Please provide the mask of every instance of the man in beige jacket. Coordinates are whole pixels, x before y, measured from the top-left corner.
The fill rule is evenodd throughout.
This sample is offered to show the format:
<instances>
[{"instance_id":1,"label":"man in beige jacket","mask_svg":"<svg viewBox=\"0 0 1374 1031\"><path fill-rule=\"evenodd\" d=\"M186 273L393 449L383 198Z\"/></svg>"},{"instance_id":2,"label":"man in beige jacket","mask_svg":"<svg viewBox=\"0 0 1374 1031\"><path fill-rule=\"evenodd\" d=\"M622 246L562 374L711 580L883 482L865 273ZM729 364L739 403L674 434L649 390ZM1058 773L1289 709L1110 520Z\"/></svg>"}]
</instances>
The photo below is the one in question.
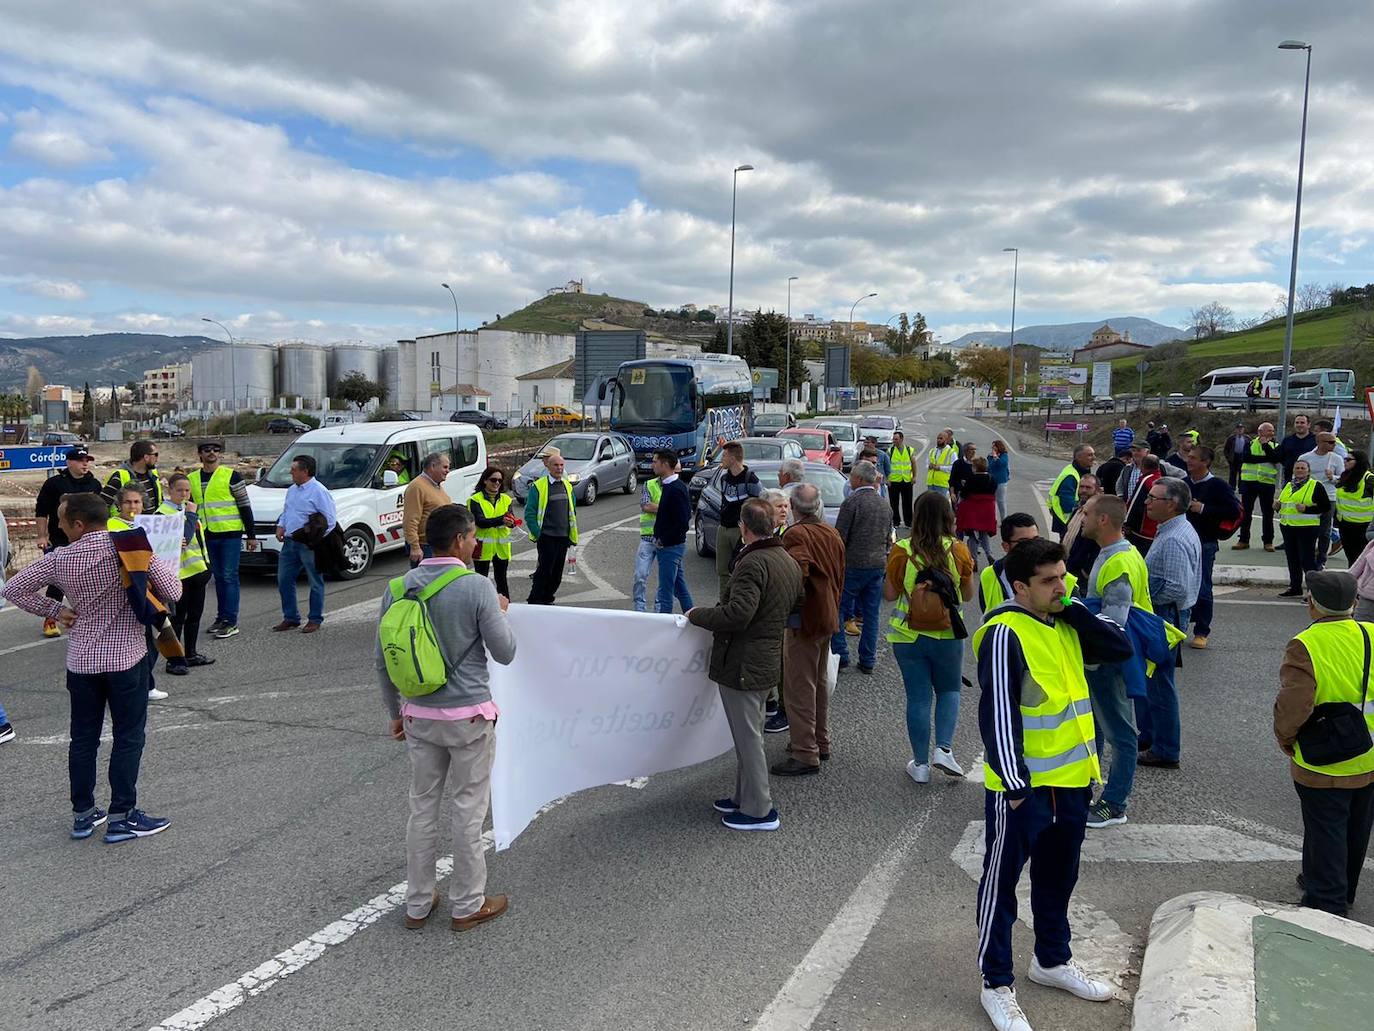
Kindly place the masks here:
<instances>
[{"instance_id":1,"label":"man in beige jacket","mask_svg":"<svg viewBox=\"0 0 1374 1031\"><path fill-rule=\"evenodd\" d=\"M423 559L432 557L433 553L426 540L426 526L430 514L437 508L454 503L442 487L450 469L450 457L448 452L432 452L425 457L422 474L407 485L403 497L403 537L409 553L410 567L415 568Z\"/></svg>"}]
</instances>

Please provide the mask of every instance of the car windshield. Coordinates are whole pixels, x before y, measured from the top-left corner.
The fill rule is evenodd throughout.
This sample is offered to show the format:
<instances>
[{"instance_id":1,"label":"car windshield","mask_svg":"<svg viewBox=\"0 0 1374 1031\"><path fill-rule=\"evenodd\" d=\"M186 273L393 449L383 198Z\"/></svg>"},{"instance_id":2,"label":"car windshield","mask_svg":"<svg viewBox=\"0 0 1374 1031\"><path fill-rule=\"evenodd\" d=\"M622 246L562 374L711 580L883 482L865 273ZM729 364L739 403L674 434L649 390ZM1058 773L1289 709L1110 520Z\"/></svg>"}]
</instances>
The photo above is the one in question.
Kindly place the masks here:
<instances>
[{"instance_id":1,"label":"car windshield","mask_svg":"<svg viewBox=\"0 0 1374 1031\"><path fill-rule=\"evenodd\" d=\"M776 459L780 456L782 449L780 444L756 441L748 441L743 443L744 456L746 460L765 460Z\"/></svg>"},{"instance_id":2,"label":"car windshield","mask_svg":"<svg viewBox=\"0 0 1374 1031\"><path fill-rule=\"evenodd\" d=\"M785 413L765 413L755 416L754 422L756 426L761 427L768 428L786 425L788 420Z\"/></svg>"},{"instance_id":3,"label":"car windshield","mask_svg":"<svg viewBox=\"0 0 1374 1031\"><path fill-rule=\"evenodd\" d=\"M845 479L837 474L829 475L814 473L808 469L803 477L803 482L813 484L819 488L824 508L837 508L844 502ZM768 470L757 472L760 483L765 489L778 487L778 470Z\"/></svg>"},{"instance_id":4,"label":"car windshield","mask_svg":"<svg viewBox=\"0 0 1374 1031\"><path fill-rule=\"evenodd\" d=\"M854 442L857 438L857 429L853 424L845 423L828 424L824 427L834 435L837 440L848 442Z\"/></svg>"},{"instance_id":5,"label":"car windshield","mask_svg":"<svg viewBox=\"0 0 1374 1031\"><path fill-rule=\"evenodd\" d=\"M868 428L884 430L895 430L897 426L895 417L883 416L870 416L864 418L861 423L862 428Z\"/></svg>"},{"instance_id":6,"label":"car windshield","mask_svg":"<svg viewBox=\"0 0 1374 1031\"><path fill-rule=\"evenodd\" d=\"M382 445L368 444L318 442L290 446L273 465L262 482L262 486L284 488L292 486L290 471L292 460L299 455L311 455L317 463L316 478L327 488L331 490L368 486L370 474Z\"/></svg>"},{"instance_id":7,"label":"car windshield","mask_svg":"<svg viewBox=\"0 0 1374 1031\"><path fill-rule=\"evenodd\" d=\"M802 446L804 450L813 451L823 450L826 445L824 435L819 433L800 433L789 435L789 439L794 439Z\"/></svg>"},{"instance_id":8,"label":"car windshield","mask_svg":"<svg viewBox=\"0 0 1374 1031\"><path fill-rule=\"evenodd\" d=\"M611 416L613 427L657 427L680 432L696 427L696 419L691 400L690 386L692 379L692 370L684 366L642 366L629 368L620 378L619 389L615 390Z\"/></svg>"},{"instance_id":9,"label":"car windshield","mask_svg":"<svg viewBox=\"0 0 1374 1031\"><path fill-rule=\"evenodd\" d=\"M557 447L566 461L590 461L595 456L596 438L588 437L557 437L548 442L548 446Z\"/></svg>"}]
</instances>

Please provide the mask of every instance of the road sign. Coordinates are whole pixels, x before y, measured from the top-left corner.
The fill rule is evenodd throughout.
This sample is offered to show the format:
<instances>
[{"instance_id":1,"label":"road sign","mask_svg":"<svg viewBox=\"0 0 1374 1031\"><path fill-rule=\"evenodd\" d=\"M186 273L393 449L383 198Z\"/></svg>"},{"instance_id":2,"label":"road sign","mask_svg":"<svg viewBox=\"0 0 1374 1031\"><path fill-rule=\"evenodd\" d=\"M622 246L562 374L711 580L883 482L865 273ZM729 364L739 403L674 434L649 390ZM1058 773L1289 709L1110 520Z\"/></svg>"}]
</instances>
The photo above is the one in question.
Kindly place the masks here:
<instances>
[{"instance_id":1,"label":"road sign","mask_svg":"<svg viewBox=\"0 0 1374 1031\"><path fill-rule=\"evenodd\" d=\"M0 472L10 472L54 469L65 466L66 456L71 446L14 446L0 447Z\"/></svg>"},{"instance_id":2,"label":"road sign","mask_svg":"<svg viewBox=\"0 0 1374 1031\"><path fill-rule=\"evenodd\" d=\"M1044 428L1048 431L1081 432L1086 431L1090 428L1088 423L1074 422L1046 422Z\"/></svg>"},{"instance_id":3,"label":"road sign","mask_svg":"<svg viewBox=\"0 0 1374 1031\"><path fill-rule=\"evenodd\" d=\"M1002 395L1003 399L1012 399L1013 395L1012 390L1008 388L1004 390Z\"/></svg>"},{"instance_id":4,"label":"road sign","mask_svg":"<svg viewBox=\"0 0 1374 1031\"><path fill-rule=\"evenodd\" d=\"M770 368L754 368L752 372L753 391L756 398L766 398L768 392L777 387L779 382L778 370Z\"/></svg>"},{"instance_id":5,"label":"road sign","mask_svg":"<svg viewBox=\"0 0 1374 1031\"><path fill-rule=\"evenodd\" d=\"M1371 420L1374 421L1374 387L1367 387L1365 391L1365 396L1367 408L1370 413Z\"/></svg>"}]
</instances>

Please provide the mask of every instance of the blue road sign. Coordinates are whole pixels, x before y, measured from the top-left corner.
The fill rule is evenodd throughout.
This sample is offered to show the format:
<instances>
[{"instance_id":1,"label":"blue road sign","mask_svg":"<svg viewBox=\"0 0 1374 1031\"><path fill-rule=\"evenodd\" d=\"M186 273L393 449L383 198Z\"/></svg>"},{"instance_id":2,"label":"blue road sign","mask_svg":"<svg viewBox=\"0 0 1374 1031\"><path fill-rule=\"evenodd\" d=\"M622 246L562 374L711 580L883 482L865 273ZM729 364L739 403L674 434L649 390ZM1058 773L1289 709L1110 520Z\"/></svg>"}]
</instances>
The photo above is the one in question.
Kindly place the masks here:
<instances>
[{"instance_id":1,"label":"blue road sign","mask_svg":"<svg viewBox=\"0 0 1374 1031\"><path fill-rule=\"evenodd\" d=\"M72 445L51 446L32 445L28 446L10 446L0 447L0 472L9 472L58 469L65 466L66 456Z\"/></svg>"}]
</instances>

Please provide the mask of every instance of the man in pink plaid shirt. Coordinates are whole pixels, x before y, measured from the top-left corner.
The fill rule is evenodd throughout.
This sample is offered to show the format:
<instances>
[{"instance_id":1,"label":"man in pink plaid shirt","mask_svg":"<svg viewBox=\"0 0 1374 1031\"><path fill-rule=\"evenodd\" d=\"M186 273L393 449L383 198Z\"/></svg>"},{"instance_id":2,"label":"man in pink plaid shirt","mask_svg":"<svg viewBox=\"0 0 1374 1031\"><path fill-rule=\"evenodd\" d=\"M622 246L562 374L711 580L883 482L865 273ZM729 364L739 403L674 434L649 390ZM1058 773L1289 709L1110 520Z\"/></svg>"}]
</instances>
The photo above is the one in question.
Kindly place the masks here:
<instances>
[{"instance_id":1,"label":"man in pink plaid shirt","mask_svg":"<svg viewBox=\"0 0 1374 1031\"><path fill-rule=\"evenodd\" d=\"M121 579L120 562L106 527L110 509L98 493L64 495L57 516L71 544L50 552L5 583L3 597L32 614L53 619L70 631L66 682L71 699L69 773L74 820L72 838L86 838L108 820L104 840L113 843L156 834L166 829L171 821L147 815L137 808L137 780L144 743L148 703L148 676L152 661L146 630L133 611ZM110 812L101 809L95 804L96 759L107 705L113 726L113 744L109 760ZM180 598L181 586L176 569L153 557L147 581L160 599L171 602ZM65 605L46 596L48 585L58 586L65 596Z\"/></svg>"}]
</instances>

